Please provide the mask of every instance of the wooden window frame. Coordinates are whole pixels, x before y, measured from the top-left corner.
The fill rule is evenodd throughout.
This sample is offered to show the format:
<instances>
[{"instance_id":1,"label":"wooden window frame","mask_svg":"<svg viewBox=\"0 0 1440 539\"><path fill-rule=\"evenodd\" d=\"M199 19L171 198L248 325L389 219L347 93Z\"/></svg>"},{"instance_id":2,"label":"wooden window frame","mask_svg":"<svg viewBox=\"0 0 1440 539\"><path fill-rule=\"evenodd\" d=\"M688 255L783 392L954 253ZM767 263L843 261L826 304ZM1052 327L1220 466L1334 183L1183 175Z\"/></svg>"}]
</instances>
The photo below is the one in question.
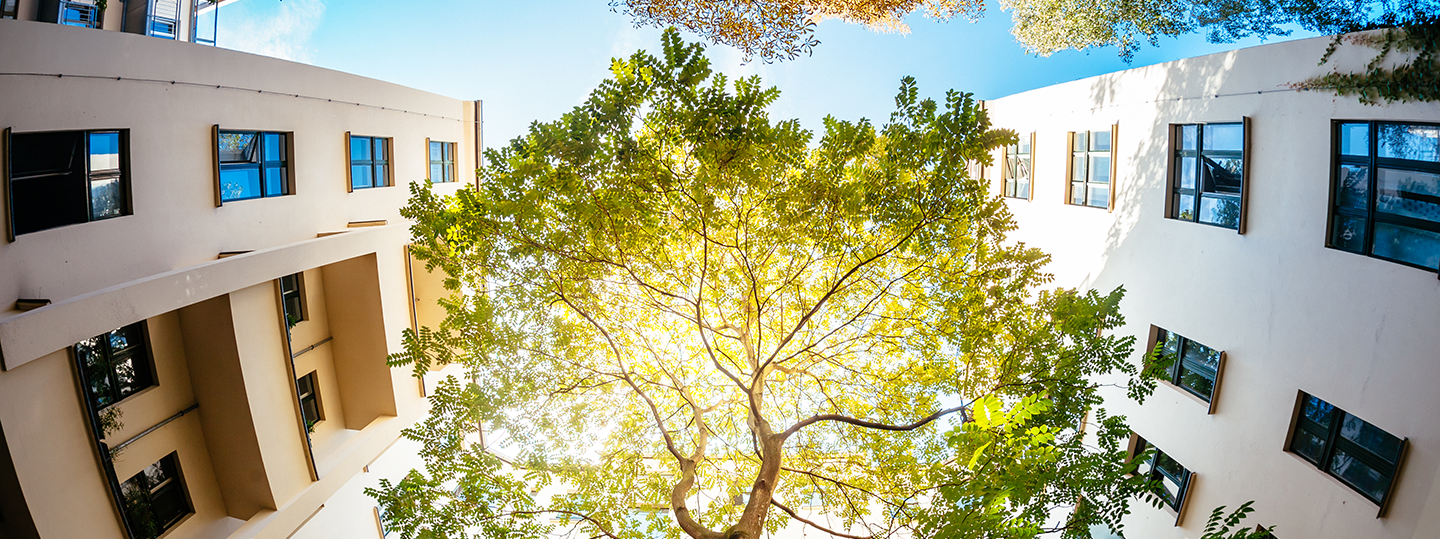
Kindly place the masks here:
<instances>
[{"instance_id":1,"label":"wooden window frame","mask_svg":"<svg viewBox=\"0 0 1440 539\"><path fill-rule=\"evenodd\" d=\"M295 133L291 131L284 131L253 129L223 128L215 123L212 127L212 169L215 207L222 207L224 203L230 203L269 198L277 198L298 194L298 177L296 165L295 142ZM284 135L285 156L281 162L285 171L284 192L278 195L266 195L264 187L264 173L267 163L262 159L257 163L260 170L260 196L232 199L224 199L222 178L222 165L219 148L220 138L223 133L254 133L261 139L258 143L263 145L263 136L269 134ZM257 149L258 153L264 149Z\"/></svg>"},{"instance_id":2,"label":"wooden window frame","mask_svg":"<svg viewBox=\"0 0 1440 539\"><path fill-rule=\"evenodd\" d=\"M453 142L437 141L427 137L426 142L425 154L427 159L426 175L428 180L433 184L438 183L453 183L458 182L458 174L456 158L456 154L458 147L457 143ZM450 178L448 181L443 179L438 181L431 176L431 169L435 164L439 164L443 167L442 171L448 171ZM435 143L442 144L441 159L436 160L431 152L431 146ZM446 149L450 156L449 160L444 159Z\"/></svg>"},{"instance_id":3,"label":"wooden window frame","mask_svg":"<svg viewBox=\"0 0 1440 539\"><path fill-rule=\"evenodd\" d=\"M1095 130L1084 131L1087 135L1087 149L1083 151L1075 150L1075 140L1077 131L1067 132L1066 155L1066 168L1064 174L1064 205L1104 209L1110 212L1114 210L1118 181L1118 167L1117 150L1119 145L1118 130L1118 123L1110 125L1110 150L1102 152L1109 154L1110 170L1108 197L1106 206L1096 206L1088 204L1088 196L1083 204L1075 204L1072 200L1074 177L1075 157L1078 152L1086 154L1087 168L1085 178L1087 186L1091 183L1098 183L1091 181L1092 174L1088 167L1089 153L1103 153L1098 150L1089 150L1089 141ZM1032 160L1034 154L1032 144ZM1034 188L1032 179L1032 194Z\"/></svg>"},{"instance_id":4,"label":"wooden window frame","mask_svg":"<svg viewBox=\"0 0 1440 539\"><path fill-rule=\"evenodd\" d=\"M1165 214L1166 218L1233 230L1242 235L1246 232L1251 163L1251 119L1243 116L1240 121L1212 122L1196 122L1168 125L1169 141L1167 156L1167 190L1165 202ZM1234 154L1235 150L1204 150L1204 128L1209 125L1240 125L1242 132L1242 144L1238 153L1241 160L1241 182L1239 193L1235 195L1239 206L1235 227L1200 221L1198 208L1205 193L1203 182L1204 173L1203 159L1206 154ZM1180 168L1177 163L1181 158L1192 157L1196 159L1195 177L1195 187L1187 189L1180 188ZM1182 149L1183 131L1186 126L1196 128L1196 149ZM1183 212L1187 209L1178 207L1178 198L1186 193L1195 199L1190 211L1194 212L1188 219Z\"/></svg>"}]
</instances>

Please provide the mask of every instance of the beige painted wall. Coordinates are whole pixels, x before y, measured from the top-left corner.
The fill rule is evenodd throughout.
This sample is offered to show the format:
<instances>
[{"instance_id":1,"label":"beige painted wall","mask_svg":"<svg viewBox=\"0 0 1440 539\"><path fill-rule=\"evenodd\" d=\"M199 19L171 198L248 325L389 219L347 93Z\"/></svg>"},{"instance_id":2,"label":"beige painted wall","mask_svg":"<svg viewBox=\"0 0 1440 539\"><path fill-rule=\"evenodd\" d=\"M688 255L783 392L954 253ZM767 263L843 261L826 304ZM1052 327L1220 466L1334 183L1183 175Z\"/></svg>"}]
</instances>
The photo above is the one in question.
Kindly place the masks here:
<instances>
[{"instance_id":1,"label":"beige painted wall","mask_svg":"<svg viewBox=\"0 0 1440 539\"><path fill-rule=\"evenodd\" d=\"M1215 414L1173 387L1162 386L1142 408L1124 403L1122 395L1111 395L1110 411L1128 414L1135 430L1202 477L1191 494L1182 528L1172 527L1174 517L1141 503L1129 519L1128 537L1197 538L1211 508L1255 500L1257 522L1278 525L1278 537L1391 538L1432 537L1439 521L1440 425L1433 420L1440 398L1432 387L1440 372L1432 337L1440 315L1440 283L1432 273L1324 247L1330 185L1330 119L1387 119L1440 122L1440 109L1423 103L1372 107L1324 93L1288 91L1286 84L1331 70L1315 65L1329 40L1323 38L1275 44L1147 67L1053 86L986 103L997 125L1036 135L1034 199L1007 202L1021 226L1011 237L1051 252L1058 285L1105 290L1126 286L1124 334L1137 335L1142 347L1151 323L1227 352L1228 358ZM1164 218L1168 123L1240 121L1244 116L1253 120L1247 233ZM1298 389L1309 392L1413 444L1387 518L1376 520L1377 506L1283 449ZM1119 123L1117 197L1114 211L1064 205L1066 131L1104 128ZM1341 69L1360 70L1373 53L1350 48L1335 55ZM989 172L999 194L998 169Z\"/></svg>"}]
</instances>

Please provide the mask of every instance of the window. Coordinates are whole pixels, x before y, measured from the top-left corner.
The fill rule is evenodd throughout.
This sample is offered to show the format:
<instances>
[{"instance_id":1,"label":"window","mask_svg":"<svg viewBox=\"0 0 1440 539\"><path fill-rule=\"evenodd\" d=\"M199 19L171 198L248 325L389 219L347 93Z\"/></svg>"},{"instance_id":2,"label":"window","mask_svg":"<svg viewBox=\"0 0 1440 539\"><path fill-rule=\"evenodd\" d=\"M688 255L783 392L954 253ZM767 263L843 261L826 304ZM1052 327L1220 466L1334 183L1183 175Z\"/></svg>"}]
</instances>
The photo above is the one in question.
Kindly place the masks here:
<instances>
[{"instance_id":1,"label":"window","mask_svg":"<svg viewBox=\"0 0 1440 539\"><path fill-rule=\"evenodd\" d=\"M457 180L455 169L455 143L429 141L429 179L434 183L453 182Z\"/></svg>"},{"instance_id":2,"label":"window","mask_svg":"<svg viewBox=\"0 0 1440 539\"><path fill-rule=\"evenodd\" d=\"M1435 271L1440 263L1440 125L1428 124L1341 121L1334 124L1336 142L1332 188L1332 203L1328 241L1330 247Z\"/></svg>"},{"instance_id":3,"label":"window","mask_svg":"<svg viewBox=\"0 0 1440 539\"><path fill-rule=\"evenodd\" d=\"M1164 452L1137 435L1132 456L1139 457L1148 449L1155 449L1153 456L1140 466L1137 473L1159 483L1157 494L1166 505L1177 511L1181 509L1185 500L1193 474Z\"/></svg>"},{"instance_id":4,"label":"window","mask_svg":"<svg viewBox=\"0 0 1440 539\"><path fill-rule=\"evenodd\" d=\"M178 0L151 0L150 13L146 27L148 35L161 38L174 40L178 38L180 12L180 5Z\"/></svg>"},{"instance_id":5,"label":"window","mask_svg":"<svg viewBox=\"0 0 1440 539\"><path fill-rule=\"evenodd\" d=\"M289 133L242 131L218 131L219 186L221 202L225 202L288 195L293 193L289 176Z\"/></svg>"},{"instance_id":6,"label":"window","mask_svg":"<svg viewBox=\"0 0 1440 539\"><path fill-rule=\"evenodd\" d=\"M1031 170L1032 160L1031 156L1034 137L1033 133L1022 138L1017 144L1007 146L1003 171L1004 177L1004 197L1019 198L1027 199L1031 198Z\"/></svg>"},{"instance_id":7,"label":"window","mask_svg":"<svg viewBox=\"0 0 1440 539\"><path fill-rule=\"evenodd\" d=\"M1103 208L1109 208L1111 203L1113 166L1111 156L1114 129L1107 131L1088 131L1071 133L1070 178L1067 199L1069 204Z\"/></svg>"},{"instance_id":8,"label":"window","mask_svg":"<svg viewBox=\"0 0 1440 539\"><path fill-rule=\"evenodd\" d=\"M378 137L348 136L350 184L351 190L375 187L383 187L391 185L390 180L389 155L390 139Z\"/></svg>"},{"instance_id":9,"label":"window","mask_svg":"<svg viewBox=\"0 0 1440 539\"><path fill-rule=\"evenodd\" d=\"M100 24L98 7L92 1L75 1L59 0L58 24L92 28L99 28Z\"/></svg>"},{"instance_id":10,"label":"window","mask_svg":"<svg viewBox=\"0 0 1440 539\"><path fill-rule=\"evenodd\" d=\"M128 171L128 130L111 130L107 131L69 131L11 134L9 156L12 229L15 234L23 234L62 226L106 219L130 214Z\"/></svg>"},{"instance_id":11,"label":"window","mask_svg":"<svg viewBox=\"0 0 1440 539\"><path fill-rule=\"evenodd\" d=\"M1323 471L1337 478L1368 499L1384 507L1406 448L1407 442L1324 401L1302 392L1299 412L1296 418L1288 447L1289 451L1310 462Z\"/></svg>"},{"instance_id":12,"label":"window","mask_svg":"<svg viewBox=\"0 0 1440 539\"><path fill-rule=\"evenodd\" d=\"M0 19L16 19L18 10L18 0L0 0Z\"/></svg>"},{"instance_id":13,"label":"window","mask_svg":"<svg viewBox=\"0 0 1440 539\"><path fill-rule=\"evenodd\" d=\"M183 485L177 455L172 452L121 484L121 491L131 538L136 539L155 539L176 524L185 516L192 512Z\"/></svg>"},{"instance_id":14,"label":"window","mask_svg":"<svg viewBox=\"0 0 1440 539\"><path fill-rule=\"evenodd\" d=\"M306 424L307 430L313 428L313 425L324 419L323 409L318 391L317 375L315 370L295 380L303 419Z\"/></svg>"},{"instance_id":15,"label":"window","mask_svg":"<svg viewBox=\"0 0 1440 539\"><path fill-rule=\"evenodd\" d=\"M280 277L282 303L287 325L292 327L299 322L308 319L305 307L303 288L303 273L298 273Z\"/></svg>"},{"instance_id":16,"label":"window","mask_svg":"<svg viewBox=\"0 0 1440 539\"><path fill-rule=\"evenodd\" d=\"M1188 124L1172 126L1175 150L1171 195L1167 217L1240 230L1242 221L1245 135L1245 123Z\"/></svg>"},{"instance_id":17,"label":"window","mask_svg":"<svg viewBox=\"0 0 1440 539\"><path fill-rule=\"evenodd\" d=\"M83 383L94 410L98 411L155 384L144 322L139 322L77 343L74 347L75 356L80 368Z\"/></svg>"},{"instance_id":18,"label":"window","mask_svg":"<svg viewBox=\"0 0 1440 539\"><path fill-rule=\"evenodd\" d=\"M1223 364L1224 353L1167 330L1157 328L1156 342L1160 349L1161 357L1171 364L1168 381L1208 402L1213 402L1214 392L1218 383L1219 373Z\"/></svg>"}]
</instances>

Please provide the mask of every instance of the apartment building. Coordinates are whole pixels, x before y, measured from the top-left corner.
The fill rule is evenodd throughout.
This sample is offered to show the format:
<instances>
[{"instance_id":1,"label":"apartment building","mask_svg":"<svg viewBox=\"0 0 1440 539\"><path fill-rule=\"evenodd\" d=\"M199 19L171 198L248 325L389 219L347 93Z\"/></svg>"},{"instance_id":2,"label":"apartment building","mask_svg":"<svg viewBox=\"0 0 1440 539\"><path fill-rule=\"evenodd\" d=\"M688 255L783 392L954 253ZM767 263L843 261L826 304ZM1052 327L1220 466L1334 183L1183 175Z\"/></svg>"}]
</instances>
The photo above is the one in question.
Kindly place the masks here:
<instances>
[{"instance_id":1,"label":"apartment building","mask_svg":"<svg viewBox=\"0 0 1440 539\"><path fill-rule=\"evenodd\" d=\"M1343 45L1328 65L1318 66L1329 37L1273 44L1145 67L1051 86L986 102L992 120L1021 136L986 172L1020 224L1012 238L1051 252L1057 285L1107 291L1124 285L1125 332L1135 337L1137 350L1160 349L1176 360L1169 379L1141 406L1129 405L1118 391L1109 402L1110 412L1127 414L1134 429L1132 450L1158 449L1140 471L1161 480L1167 494L1161 508L1138 504L1127 519L1127 538L1198 538L1212 509L1255 500L1253 522L1275 527L1275 538L1440 538L1440 391L1440 355L1433 341L1440 325L1440 107L1422 102L1369 106L1324 92L1296 92L1288 85L1332 70L1363 71L1375 50Z\"/></svg>"},{"instance_id":2,"label":"apartment building","mask_svg":"<svg viewBox=\"0 0 1440 539\"><path fill-rule=\"evenodd\" d=\"M86 16L83 2L5 1L0 26L0 130L0 463L0 539L59 538L380 537L383 532L362 487L375 482L371 467L407 471L414 450L391 451L401 430L426 413L425 390L408 369L388 369L385 357L400 348L401 330L438 321L439 280L407 256L408 228L400 214L412 182L427 182L447 194L473 181L479 150L478 102L461 101L362 77L193 43L195 17L183 16L167 31L157 13L195 13L188 1L130 0Z\"/></svg>"}]
</instances>

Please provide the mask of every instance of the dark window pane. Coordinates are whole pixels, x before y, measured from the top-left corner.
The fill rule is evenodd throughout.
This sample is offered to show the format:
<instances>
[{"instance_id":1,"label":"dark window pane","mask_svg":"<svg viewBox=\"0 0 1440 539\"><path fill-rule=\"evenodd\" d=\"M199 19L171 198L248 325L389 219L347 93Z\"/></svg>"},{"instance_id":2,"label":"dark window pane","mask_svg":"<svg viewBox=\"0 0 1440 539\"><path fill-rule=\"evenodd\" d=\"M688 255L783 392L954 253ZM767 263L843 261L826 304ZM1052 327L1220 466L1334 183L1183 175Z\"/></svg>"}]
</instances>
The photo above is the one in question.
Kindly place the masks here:
<instances>
[{"instance_id":1,"label":"dark window pane","mask_svg":"<svg viewBox=\"0 0 1440 539\"><path fill-rule=\"evenodd\" d=\"M1305 430L1296 429L1291 444L1290 449L1313 463L1318 464L1323 455L1325 442L1324 438Z\"/></svg>"},{"instance_id":2,"label":"dark window pane","mask_svg":"<svg viewBox=\"0 0 1440 539\"><path fill-rule=\"evenodd\" d=\"M1440 223L1440 174L1380 168L1378 172L1376 196L1376 211L1416 218Z\"/></svg>"},{"instance_id":3,"label":"dark window pane","mask_svg":"<svg viewBox=\"0 0 1440 539\"><path fill-rule=\"evenodd\" d=\"M264 161L282 161L286 159L285 153L286 147L285 134L279 133L264 133Z\"/></svg>"},{"instance_id":4,"label":"dark window pane","mask_svg":"<svg viewBox=\"0 0 1440 539\"><path fill-rule=\"evenodd\" d=\"M1343 155L1358 156L1369 156L1369 128L1368 124L1341 124L1340 129L1341 148L1339 152Z\"/></svg>"},{"instance_id":5,"label":"dark window pane","mask_svg":"<svg viewBox=\"0 0 1440 539\"><path fill-rule=\"evenodd\" d=\"M1336 215L1334 221L1334 228L1331 234L1331 243L1334 247L1357 253L1363 253L1366 230L1365 219L1356 217Z\"/></svg>"},{"instance_id":6,"label":"dark window pane","mask_svg":"<svg viewBox=\"0 0 1440 539\"><path fill-rule=\"evenodd\" d=\"M1302 408L1302 415L1307 419L1317 424L1322 428L1328 429L1330 425L1334 406L1313 396L1306 395Z\"/></svg>"},{"instance_id":7,"label":"dark window pane","mask_svg":"<svg viewBox=\"0 0 1440 539\"><path fill-rule=\"evenodd\" d=\"M282 292L287 294L299 291L299 279L296 274L290 274L292 275L281 276L280 281Z\"/></svg>"},{"instance_id":8,"label":"dark window pane","mask_svg":"<svg viewBox=\"0 0 1440 539\"><path fill-rule=\"evenodd\" d=\"M91 172L120 170L120 134L116 132L89 133L89 159Z\"/></svg>"},{"instance_id":9,"label":"dark window pane","mask_svg":"<svg viewBox=\"0 0 1440 539\"><path fill-rule=\"evenodd\" d=\"M228 167L222 166L221 173L221 184L222 200L236 200L260 197L262 194L259 167L249 166Z\"/></svg>"},{"instance_id":10,"label":"dark window pane","mask_svg":"<svg viewBox=\"0 0 1440 539\"><path fill-rule=\"evenodd\" d=\"M1194 189L1196 186L1196 164L1197 158L1193 156L1183 156L1178 158L1178 166L1177 164L1179 185L1182 189Z\"/></svg>"},{"instance_id":11,"label":"dark window pane","mask_svg":"<svg viewBox=\"0 0 1440 539\"><path fill-rule=\"evenodd\" d=\"M367 188L372 187L373 181L371 174L374 167L370 165L353 165L351 168L352 188Z\"/></svg>"},{"instance_id":12,"label":"dark window pane","mask_svg":"<svg viewBox=\"0 0 1440 539\"><path fill-rule=\"evenodd\" d=\"M142 343L139 327L138 325L131 325L110 332L108 339L111 353L118 353L129 349Z\"/></svg>"},{"instance_id":13,"label":"dark window pane","mask_svg":"<svg viewBox=\"0 0 1440 539\"><path fill-rule=\"evenodd\" d=\"M1341 165L1337 172L1337 179L1339 185L1336 191L1337 204L1343 207L1365 210L1368 206L1368 198L1369 185L1368 176L1369 168L1361 166Z\"/></svg>"},{"instance_id":14,"label":"dark window pane","mask_svg":"<svg viewBox=\"0 0 1440 539\"><path fill-rule=\"evenodd\" d=\"M1422 230L1376 221L1372 251L1374 255L1433 269L1440 265L1440 233Z\"/></svg>"},{"instance_id":15,"label":"dark window pane","mask_svg":"<svg viewBox=\"0 0 1440 539\"><path fill-rule=\"evenodd\" d=\"M115 370L115 378L118 391L120 398L125 398L146 386L140 384L139 376L134 358L126 358L116 361L112 364Z\"/></svg>"},{"instance_id":16,"label":"dark window pane","mask_svg":"<svg viewBox=\"0 0 1440 539\"><path fill-rule=\"evenodd\" d=\"M286 184L286 168L280 167L268 167L265 172L265 196L279 196L288 194L288 190Z\"/></svg>"},{"instance_id":17,"label":"dark window pane","mask_svg":"<svg viewBox=\"0 0 1440 539\"><path fill-rule=\"evenodd\" d=\"M1109 151L1111 148L1111 135L1109 131L1099 131L1091 132L1089 137L1090 143L1090 150L1095 151Z\"/></svg>"},{"instance_id":18,"label":"dark window pane","mask_svg":"<svg viewBox=\"0 0 1440 539\"><path fill-rule=\"evenodd\" d=\"M1184 125L1180 127L1181 137L1180 150L1197 150L1197 144L1198 126L1194 125Z\"/></svg>"},{"instance_id":19,"label":"dark window pane","mask_svg":"<svg viewBox=\"0 0 1440 539\"><path fill-rule=\"evenodd\" d=\"M177 483L172 483L163 486L152 495L152 513L157 523L163 528L167 528L174 524L179 518L189 513L189 509L182 490Z\"/></svg>"},{"instance_id":20,"label":"dark window pane","mask_svg":"<svg viewBox=\"0 0 1440 539\"><path fill-rule=\"evenodd\" d=\"M1172 458L1162 452L1157 451L1155 459L1155 468L1163 474L1177 479L1181 478L1185 471L1184 467Z\"/></svg>"},{"instance_id":21,"label":"dark window pane","mask_svg":"<svg viewBox=\"0 0 1440 539\"><path fill-rule=\"evenodd\" d=\"M257 132L227 132L221 131L219 139L219 154L221 163L238 162L255 162L256 152Z\"/></svg>"},{"instance_id":22,"label":"dark window pane","mask_svg":"<svg viewBox=\"0 0 1440 539\"><path fill-rule=\"evenodd\" d=\"M91 220L98 220L121 216L123 212L123 187L120 177L114 175L113 177L94 179L90 182L90 194Z\"/></svg>"},{"instance_id":23,"label":"dark window pane","mask_svg":"<svg viewBox=\"0 0 1440 539\"><path fill-rule=\"evenodd\" d=\"M1198 217L1200 222L1232 228L1238 228L1240 217L1240 200L1238 196L1223 196L1207 194L1201 197Z\"/></svg>"},{"instance_id":24,"label":"dark window pane","mask_svg":"<svg viewBox=\"0 0 1440 539\"><path fill-rule=\"evenodd\" d=\"M1375 455L1391 463L1398 463L1401 443L1400 439L1354 416L1346 413L1340 429L1341 436L1355 443L1368 450Z\"/></svg>"},{"instance_id":25,"label":"dark window pane","mask_svg":"<svg viewBox=\"0 0 1440 539\"><path fill-rule=\"evenodd\" d=\"M372 140L368 137L351 137L350 143L351 151L350 157L352 161L367 161L371 159Z\"/></svg>"},{"instance_id":26,"label":"dark window pane","mask_svg":"<svg viewBox=\"0 0 1440 539\"><path fill-rule=\"evenodd\" d=\"M1230 158L1222 157L1214 158L1206 156L1203 160L1202 171L1202 189L1207 192L1234 194L1240 194L1243 178L1243 161L1239 158Z\"/></svg>"},{"instance_id":27,"label":"dark window pane","mask_svg":"<svg viewBox=\"0 0 1440 539\"><path fill-rule=\"evenodd\" d=\"M1384 158L1393 158L1434 162L1440 162L1440 127L1408 124L1379 124L1377 130L1378 156Z\"/></svg>"},{"instance_id":28,"label":"dark window pane","mask_svg":"<svg viewBox=\"0 0 1440 539\"><path fill-rule=\"evenodd\" d=\"M1343 450L1337 449L1329 467L1330 472L1357 489L1370 498L1377 501L1383 499L1385 494L1388 489L1391 478L1368 466Z\"/></svg>"},{"instance_id":29,"label":"dark window pane","mask_svg":"<svg viewBox=\"0 0 1440 539\"><path fill-rule=\"evenodd\" d=\"M1206 124L1204 128L1204 139L1203 150L1234 151L1243 151L1243 124Z\"/></svg>"}]
</instances>

